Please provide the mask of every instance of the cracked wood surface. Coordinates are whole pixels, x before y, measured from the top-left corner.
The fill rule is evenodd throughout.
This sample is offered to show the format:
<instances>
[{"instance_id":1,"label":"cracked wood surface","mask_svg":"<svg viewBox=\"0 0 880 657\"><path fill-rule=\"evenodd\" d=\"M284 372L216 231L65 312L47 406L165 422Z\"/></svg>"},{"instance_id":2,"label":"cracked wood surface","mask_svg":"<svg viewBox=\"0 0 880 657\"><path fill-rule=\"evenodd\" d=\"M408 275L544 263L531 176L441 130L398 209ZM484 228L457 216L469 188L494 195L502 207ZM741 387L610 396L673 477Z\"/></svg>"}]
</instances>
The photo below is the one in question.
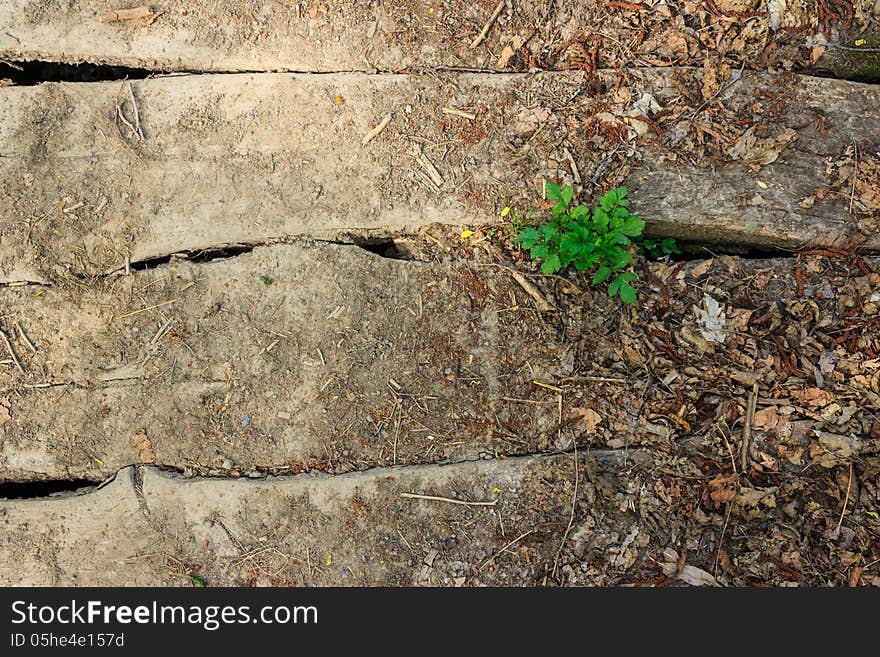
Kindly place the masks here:
<instances>
[{"instance_id":1,"label":"cracked wood surface","mask_svg":"<svg viewBox=\"0 0 880 657\"><path fill-rule=\"evenodd\" d=\"M579 66L566 47L596 34L603 36L601 58L612 66L630 66L656 62L702 64L705 49L731 50L753 64L766 66L765 48L785 50L792 59L798 58L797 46L805 41L804 26L818 31L823 10L814 2L768 2L765 10L739 19L735 14L724 18L724 30L709 32L720 16L713 4L712 13L689 7L656 6L635 26L626 12L597 1L558 3L509 3L490 21L496 1L393 0L379 3L369 0L282 3L269 0L251 1L203 0L195 5L185 0L165 0L149 19L109 22L99 20L109 7L101 0L70 0L62 4L33 0L7 0L0 11L0 60L85 62L172 71L296 71L397 70L435 67L506 68L524 69L528 64L558 67ZM853 0L849 5L863 21L878 11L874 0ZM827 56L820 59L817 68L853 74L850 68L825 64ZM482 32L486 38L475 48L475 38ZM748 18L747 29L735 29Z\"/></svg>"},{"instance_id":2,"label":"cracked wood surface","mask_svg":"<svg viewBox=\"0 0 880 657\"><path fill-rule=\"evenodd\" d=\"M562 136L540 146L522 141L523 122L534 121L528 98L551 104L552 97L575 97L570 106L590 102L582 73L530 75L297 75L283 74L176 76L134 82L132 88L145 140L125 125L135 120L127 86L116 83L48 84L0 92L0 179L5 189L0 201L0 282L62 280L103 274L140 260L239 243L260 243L300 236L330 239L405 232L433 222L469 225L492 222L505 203L528 209L537 202L548 162L562 161L566 142L582 165L590 145L551 114L541 128ZM854 145L864 157L874 157L880 128L880 90L875 86L798 76L753 74L727 89L719 99L755 126L760 139L790 135L772 163L757 167L748 160L705 158L695 163L660 146L650 133L627 144L627 184L634 190L633 205L655 234L765 248L861 242L866 248L880 248L875 211L853 206L850 186L837 180L835 164ZM630 72L632 98L648 93L661 104L674 106L698 76L685 69L649 69ZM362 138L390 112L395 116L382 134L363 147ZM443 107L478 107L476 121L443 114ZM617 76L605 71L603 77L611 89ZM627 131L625 123L609 114L607 120ZM602 167L584 176L602 180ZM675 140L706 139L682 133Z\"/></svg>"},{"instance_id":3,"label":"cracked wood surface","mask_svg":"<svg viewBox=\"0 0 880 657\"><path fill-rule=\"evenodd\" d=\"M151 441L157 463L197 473L293 472L317 466L337 472L385 464L469 459L504 443L493 437L494 423L522 414L522 403L503 400L529 388L532 378L550 379L571 370L571 351L559 341L525 344L516 317L500 312L522 291L501 269L390 260L353 247L317 244L310 246L275 245L210 263L179 262L110 279L98 288L69 290L28 286L0 288L4 313L17 317L37 352L16 338L25 372L4 377L0 393L13 418L0 426L0 479L67 478L101 479L138 458L130 439L142 429ZM526 415L555 423L555 404ZM514 437L512 451L529 449L525 439Z\"/></svg>"},{"instance_id":4,"label":"cracked wood surface","mask_svg":"<svg viewBox=\"0 0 880 657\"><path fill-rule=\"evenodd\" d=\"M557 540L531 546L530 566L485 569L491 558L520 531L540 532L539 522L560 523L557 514L530 512L530 496L542 492L563 499L567 491L545 490L548 478L572 479L573 455L487 460L450 465L388 468L336 476L307 474L258 480L182 479L152 467L132 466L123 469L102 488L77 495L28 500L0 500L0 584L7 586L105 586L190 585L190 574L212 585L386 585L452 583L453 578L502 582L529 581L551 556ZM617 473L648 465L650 459L639 451L581 451L580 473L588 487L587 473L596 486L612 490ZM476 506L402 497L402 493L495 504ZM476 553L484 568L480 573L468 566Z\"/></svg>"}]
</instances>

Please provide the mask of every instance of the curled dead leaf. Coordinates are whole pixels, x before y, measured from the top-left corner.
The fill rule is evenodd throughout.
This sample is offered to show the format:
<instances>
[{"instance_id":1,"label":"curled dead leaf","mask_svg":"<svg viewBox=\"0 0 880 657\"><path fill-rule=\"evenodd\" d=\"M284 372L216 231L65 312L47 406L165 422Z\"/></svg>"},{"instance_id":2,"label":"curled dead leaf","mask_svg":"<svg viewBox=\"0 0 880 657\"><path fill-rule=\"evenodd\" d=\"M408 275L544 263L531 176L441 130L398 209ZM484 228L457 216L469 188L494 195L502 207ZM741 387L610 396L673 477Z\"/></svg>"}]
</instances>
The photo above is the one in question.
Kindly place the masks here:
<instances>
[{"instance_id":1,"label":"curled dead leaf","mask_svg":"<svg viewBox=\"0 0 880 657\"><path fill-rule=\"evenodd\" d=\"M715 504L715 508L719 508L723 504L728 502L735 497L739 488L739 475L735 474L719 475L709 481L709 496Z\"/></svg>"},{"instance_id":2,"label":"curled dead leaf","mask_svg":"<svg viewBox=\"0 0 880 657\"><path fill-rule=\"evenodd\" d=\"M131 437L130 444L134 450L140 463L155 463L156 457L152 444L143 428Z\"/></svg>"},{"instance_id":3,"label":"curled dead leaf","mask_svg":"<svg viewBox=\"0 0 880 657\"><path fill-rule=\"evenodd\" d=\"M582 418L584 426L584 431L590 433L595 432L597 425L602 422L602 416L592 409L588 408L576 408L575 410Z\"/></svg>"}]
</instances>

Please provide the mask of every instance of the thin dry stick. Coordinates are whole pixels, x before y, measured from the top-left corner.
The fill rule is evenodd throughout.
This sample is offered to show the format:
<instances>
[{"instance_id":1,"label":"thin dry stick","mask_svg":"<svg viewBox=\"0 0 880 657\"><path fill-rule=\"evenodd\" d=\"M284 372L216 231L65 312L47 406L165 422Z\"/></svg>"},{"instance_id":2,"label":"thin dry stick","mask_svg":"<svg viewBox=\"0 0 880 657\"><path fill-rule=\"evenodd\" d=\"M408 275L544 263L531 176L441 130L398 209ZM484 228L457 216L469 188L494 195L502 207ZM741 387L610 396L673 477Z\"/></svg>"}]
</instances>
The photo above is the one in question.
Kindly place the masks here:
<instances>
[{"instance_id":1,"label":"thin dry stick","mask_svg":"<svg viewBox=\"0 0 880 657\"><path fill-rule=\"evenodd\" d=\"M144 140L145 138L141 128L139 116L139 112L133 90L132 86L131 81L128 81L128 89L132 104L136 131L140 139Z\"/></svg>"},{"instance_id":2,"label":"thin dry stick","mask_svg":"<svg viewBox=\"0 0 880 657\"><path fill-rule=\"evenodd\" d=\"M713 577L717 576L717 570L725 534L732 510L732 505L730 501L728 501L725 517L721 533L719 537L713 568Z\"/></svg>"},{"instance_id":3,"label":"thin dry stick","mask_svg":"<svg viewBox=\"0 0 880 657\"><path fill-rule=\"evenodd\" d=\"M758 395L758 383L756 382L753 387L748 403L746 422L744 427L743 434L741 458L741 470L744 474L748 472L748 454L752 424L754 417Z\"/></svg>"},{"instance_id":4,"label":"thin dry stick","mask_svg":"<svg viewBox=\"0 0 880 657\"><path fill-rule=\"evenodd\" d=\"M408 493L401 493L400 496L404 498L444 502L467 506L495 506L498 500L471 502L443 497Z\"/></svg>"},{"instance_id":5,"label":"thin dry stick","mask_svg":"<svg viewBox=\"0 0 880 657\"><path fill-rule=\"evenodd\" d=\"M499 556L515 544L531 534L535 532L534 528L524 533L518 537L512 540L481 564L478 570L482 570L486 566L494 561Z\"/></svg>"},{"instance_id":6,"label":"thin dry stick","mask_svg":"<svg viewBox=\"0 0 880 657\"><path fill-rule=\"evenodd\" d=\"M503 9L504 8L505 0L499 0L498 3L490 17L483 27L480 33L469 46L473 49L480 45L487 35L492 25L498 17Z\"/></svg>"},{"instance_id":7,"label":"thin dry stick","mask_svg":"<svg viewBox=\"0 0 880 657\"><path fill-rule=\"evenodd\" d=\"M4 342L7 350L20 373L24 374L24 370L14 350L12 345L5 332L0 328L0 336Z\"/></svg>"},{"instance_id":8,"label":"thin dry stick","mask_svg":"<svg viewBox=\"0 0 880 657\"><path fill-rule=\"evenodd\" d=\"M139 136L135 128L125 117L121 109L121 105L117 104L117 114L119 118L125 126L129 128L136 137L140 137Z\"/></svg>"},{"instance_id":9,"label":"thin dry stick","mask_svg":"<svg viewBox=\"0 0 880 657\"><path fill-rule=\"evenodd\" d=\"M16 322L16 326L19 334L21 338L32 352L35 353L38 351L34 344L30 340L23 329L20 322Z\"/></svg>"},{"instance_id":10,"label":"thin dry stick","mask_svg":"<svg viewBox=\"0 0 880 657\"><path fill-rule=\"evenodd\" d=\"M475 114L456 109L455 108L443 107L441 111L443 114L450 115L458 116L469 120L473 120L477 117Z\"/></svg>"},{"instance_id":11,"label":"thin dry stick","mask_svg":"<svg viewBox=\"0 0 880 657\"><path fill-rule=\"evenodd\" d=\"M154 309L168 305L174 303L182 301L182 299L174 299L161 303L157 304L116 316L116 319L121 319Z\"/></svg>"},{"instance_id":12,"label":"thin dry stick","mask_svg":"<svg viewBox=\"0 0 880 657\"><path fill-rule=\"evenodd\" d=\"M575 438L573 442L574 474L574 488L572 498L572 505L571 512L568 524L564 533L554 560L554 564L551 575L554 579L556 576L559 560L566 541L574 522L579 486L579 458L577 446L577 439ZM560 423L557 435L561 436L562 425L561 421L562 415L562 401L563 395L559 394L559 411Z\"/></svg>"},{"instance_id":13,"label":"thin dry stick","mask_svg":"<svg viewBox=\"0 0 880 657\"><path fill-rule=\"evenodd\" d=\"M850 463L848 483L843 507L837 526L836 531L839 533L847 506L850 495L850 491L852 486L853 469L853 465L854 464Z\"/></svg>"},{"instance_id":14,"label":"thin dry stick","mask_svg":"<svg viewBox=\"0 0 880 657\"><path fill-rule=\"evenodd\" d=\"M505 268L525 292L535 300L539 311L546 312L554 310L554 308L546 299L536 286L529 281L521 274L516 270L509 268Z\"/></svg>"},{"instance_id":15,"label":"thin dry stick","mask_svg":"<svg viewBox=\"0 0 880 657\"><path fill-rule=\"evenodd\" d=\"M626 379L600 376L580 376L565 380L571 380L577 382L600 382L620 384L625 384L629 383Z\"/></svg>"}]
</instances>

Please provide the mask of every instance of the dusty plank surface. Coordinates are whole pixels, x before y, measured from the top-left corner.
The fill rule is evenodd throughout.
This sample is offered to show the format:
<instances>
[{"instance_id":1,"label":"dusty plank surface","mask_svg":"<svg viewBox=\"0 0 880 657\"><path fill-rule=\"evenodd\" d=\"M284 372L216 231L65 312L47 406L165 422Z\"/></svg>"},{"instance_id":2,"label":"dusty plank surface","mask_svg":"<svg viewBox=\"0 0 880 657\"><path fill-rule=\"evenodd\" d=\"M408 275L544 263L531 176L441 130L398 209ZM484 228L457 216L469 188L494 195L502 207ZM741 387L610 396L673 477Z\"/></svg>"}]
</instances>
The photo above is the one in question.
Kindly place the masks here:
<instances>
[{"instance_id":1,"label":"dusty plank surface","mask_svg":"<svg viewBox=\"0 0 880 657\"><path fill-rule=\"evenodd\" d=\"M476 458L482 453L527 451L539 437L505 437L502 422L533 420L546 429L558 421L556 403L504 401L529 394L534 379L552 381L573 371L573 353L558 340L530 343L535 333L518 324L517 298L528 314L531 302L501 269L409 262L382 258L353 247L276 245L211 263L183 262L112 279L95 289L1 288L5 318L16 317L37 351L33 353L18 333L8 332L25 370L19 374L12 363L2 365L2 389L13 419L0 425L0 479L105 477L124 465L144 460L134 436L145 433L155 462L196 473L247 474L257 469L283 473L318 467L337 472L373 466Z\"/></svg>"},{"instance_id":2,"label":"dusty plank surface","mask_svg":"<svg viewBox=\"0 0 880 657\"><path fill-rule=\"evenodd\" d=\"M525 75L300 75L278 74L170 77L125 83L57 84L5 89L0 94L0 178L5 192L0 200L0 281L67 279L106 273L132 261L238 243L257 243L297 236L330 238L406 231L433 221L466 225L496 221L498 209L510 204L524 211L540 202L542 179L572 181L575 176L566 152L573 156L584 200L607 186L625 182L637 192L634 206L656 233L765 247L858 242L877 249L877 194L880 90L875 86L796 76L747 75L708 104L700 101L698 72L682 69L633 70L625 79L607 71L597 80L582 73ZM364 137L390 113L393 117L383 132L363 147ZM475 119L442 112L444 108L470 111ZM644 120L653 113L663 139Z\"/></svg>"},{"instance_id":3,"label":"dusty plank surface","mask_svg":"<svg viewBox=\"0 0 880 657\"><path fill-rule=\"evenodd\" d=\"M22 370L6 355L0 364L0 480L71 479L101 480L127 464L149 461L192 474L239 476L320 469L334 474L378 466L443 462L563 449L577 438L607 448L672 441L678 428L658 423L645 408L666 408L666 388L650 385L647 367L687 366L695 400L722 376L732 382L706 410L709 418L724 401L736 399L748 381L771 380L788 371L778 359L785 343L812 355L789 385L805 387L824 349L865 362L867 380L856 365L833 380L841 395L866 409L847 416L861 432L873 432L869 409L878 399L870 378L876 343L878 276L857 259L844 267L804 269L797 260L693 262L664 285L675 265L652 264L641 276L639 306L627 309L581 280L534 279L539 290L556 310L542 313L503 268L473 255L457 236L449 240L451 260L436 262L398 261L339 245L277 245L206 263L183 261L77 288L26 286L0 288L4 329ZM701 339L698 325L704 290L712 290L728 310L724 328L755 341L746 354L733 342L715 348ZM827 346L811 348L785 315L802 317L819 297L832 320L812 319L808 330L821 332ZM773 337L749 324L750 318L776 315Z\"/></svg>"},{"instance_id":4,"label":"dusty plank surface","mask_svg":"<svg viewBox=\"0 0 880 657\"><path fill-rule=\"evenodd\" d=\"M105 487L80 495L36 500L0 500L0 585L82 586L191 585L191 575L210 585L417 585L538 584L552 565L574 480L573 455L484 461L444 466L405 467L334 476L306 475L262 480L184 479L142 465L124 469ZM651 460L638 453L595 452L580 455L580 486L590 491L608 517L624 515L603 500L617 494L618 474L644 468ZM597 552L621 538L613 526L592 535L592 545L580 535L577 549ZM485 503L473 506L403 497L403 493ZM491 558L518 536L522 540L508 553Z\"/></svg>"},{"instance_id":5,"label":"dusty plank surface","mask_svg":"<svg viewBox=\"0 0 880 657\"><path fill-rule=\"evenodd\" d=\"M163 70L210 71L336 71L451 66L509 70L580 67L596 45L598 64L609 67L705 63L707 52L716 60L739 66L741 61L754 68L806 66L813 63L813 53L799 45L828 29L849 26L844 32L862 35L877 10L873 0L856 0L846 5L850 13L828 10L823 14L815 2L770 0L753 12L754 3L722 0L709 6L703 3L659 4L644 12L639 3L615 6L602 2L506 3L496 15L497 0L396 0L378 3L367 0L292 3L209 0L194 4L181 0L170 0L154 7L156 17L119 21L100 21L112 6L98 0L74 0L60 4L45 0L8 0L0 10L0 59L103 63ZM831 63L831 70L848 71Z\"/></svg>"}]
</instances>

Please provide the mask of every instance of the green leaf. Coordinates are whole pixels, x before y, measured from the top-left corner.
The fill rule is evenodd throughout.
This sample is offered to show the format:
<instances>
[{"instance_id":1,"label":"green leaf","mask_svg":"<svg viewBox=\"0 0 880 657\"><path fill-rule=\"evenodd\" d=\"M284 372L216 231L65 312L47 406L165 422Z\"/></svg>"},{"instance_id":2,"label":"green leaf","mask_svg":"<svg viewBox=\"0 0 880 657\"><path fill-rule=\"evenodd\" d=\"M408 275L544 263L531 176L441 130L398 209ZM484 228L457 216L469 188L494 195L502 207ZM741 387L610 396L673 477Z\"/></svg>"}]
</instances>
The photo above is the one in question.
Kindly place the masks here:
<instances>
[{"instance_id":1,"label":"green leaf","mask_svg":"<svg viewBox=\"0 0 880 657\"><path fill-rule=\"evenodd\" d=\"M537 243L540 237L536 229L532 227L529 227L520 232L517 237L516 241L525 248L531 248Z\"/></svg>"},{"instance_id":2,"label":"green leaf","mask_svg":"<svg viewBox=\"0 0 880 657\"><path fill-rule=\"evenodd\" d=\"M612 269L607 266L601 266L595 273L592 280L592 285L597 285L602 283L608 279L612 273Z\"/></svg>"},{"instance_id":3,"label":"green leaf","mask_svg":"<svg viewBox=\"0 0 880 657\"><path fill-rule=\"evenodd\" d=\"M270 285L273 283L273 279L265 275L260 275L259 279L262 283L266 285Z\"/></svg>"},{"instance_id":4,"label":"green leaf","mask_svg":"<svg viewBox=\"0 0 880 657\"><path fill-rule=\"evenodd\" d=\"M547 200L554 201L562 204L563 200L562 190L557 183L549 182L545 184L545 193Z\"/></svg>"},{"instance_id":5,"label":"green leaf","mask_svg":"<svg viewBox=\"0 0 880 657\"><path fill-rule=\"evenodd\" d=\"M558 254L549 254L543 262L541 269L544 274L553 274L559 271L561 267L560 259Z\"/></svg>"},{"instance_id":6,"label":"green leaf","mask_svg":"<svg viewBox=\"0 0 880 657\"><path fill-rule=\"evenodd\" d=\"M637 275L632 272L623 272L625 273L619 274L617 278L629 283L634 281L637 279Z\"/></svg>"},{"instance_id":7,"label":"green leaf","mask_svg":"<svg viewBox=\"0 0 880 657\"><path fill-rule=\"evenodd\" d=\"M636 302L637 294L635 288L627 283L622 283L620 287L619 294L622 301L629 304Z\"/></svg>"},{"instance_id":8,"label":"green leaf","mask_svg":"<svg viewBox=\"0 0 880 657\"><path fill-rule=\"evenodd\" d=\"M630 252L615 247L614 249L610 249L607 255L607 259L611 267L616 270L621 269L629 264L630 260Z\"/></svg>"},{"instance_id":9,"label":"green leaf","mask_svg":"<svg viewBox=\"0 0 880 657\"><path fill-rule=\"evenodd\" d=\"M609 297L615 296L623 283L618 276L609 285L608 293Z\"/></svg>"},{"instance_id":10,"label":"green leaf","mask_svg":"<svg viewBox=\"0 0 880 657\"><path fill-rule=\"evenodd\" d=\"M548 253L548 248L546 244L538 244L530 248L530 255L534 258L545 258Z\"/></svg>"},{"instance_id":11,"label":"green leaf","mask_svg":"<svg viewBox=\"0 0 880 657\"><path fill-rule=\"evenodd\" d=\"M609 217L606 211L600 208L593 208L592 221L595 230L599 233L603 233L607 231L609 222Z\"/></svg>"},{"instance_id":12,"label":"green leaf","mask_svg":"<svg viewBox=\"0 0 880 657\"><path fill-rule=\"evenodd\" d=\"M199 577L194 575L190 575L191 582L198 587L206 587L207 585L206 581Z\"/></svg>"},{"instance_id":13,"label":"green leaf","mask_svg":"<svg viewBox=\"0 0 880 657\"><path fill-rule=\"evenodd\" d=\"M572 185L566 185L561 188L561 199L563 204L567 209L570 204L573 198L574 193Z\"/></svg>"},{"instance_id":14,"label":"green leaf","mask_svg":"<svg viewBox=\"0 0 880 657\"><path fill-rule=\"evenodd\" d=\"M569 216L573 219L578 221L582 220L588 220L590 213L590 209L583 205L578 205L570 211Z\"/></svg>"},{"instance_id":15,"label":"green leaf","mask_svg":"<svg viewBox=\"0 0 880 657\"><path fill-rule=\"evenodd\" d=\"M633 237L640 236L646 225L643 220L634 215L629 215L622 223L619 227L619 230L626 235Z\"/></svg>"},{"instance_id":16,"label":"green leaf","mask_svg":"<svg viewBox=\"0 0 880 657\"><path fill-rule=\"evenodd\" d=\"M567 233L562 239L560 245L560 255L564 265L572 261L583 248L583 243L575 233Z\"/></svg>"},{"instance_id":17,"label":"green leaf","mask_svg":"<svg viewBox=\"0 0 880 657\"><path fill-rule=\"evenodd\" d=\"M669 254L671 253L680 254L681 252L680 248L678 247L674 238L668 237L663 239L662 244L662 248L665 253Z\"/></svg>"},{"instance_id":18,"label":"green leaf","mask_svg":"<svg viewBox=\"0 0 880 657\"><path fill-rule=\"evenodd\" d=\"M544 239L549 241L556 237L559 232L558 226L552 223L548 223L540 227L539 231L541 235Z\"/></svg>"}]
</instances>

